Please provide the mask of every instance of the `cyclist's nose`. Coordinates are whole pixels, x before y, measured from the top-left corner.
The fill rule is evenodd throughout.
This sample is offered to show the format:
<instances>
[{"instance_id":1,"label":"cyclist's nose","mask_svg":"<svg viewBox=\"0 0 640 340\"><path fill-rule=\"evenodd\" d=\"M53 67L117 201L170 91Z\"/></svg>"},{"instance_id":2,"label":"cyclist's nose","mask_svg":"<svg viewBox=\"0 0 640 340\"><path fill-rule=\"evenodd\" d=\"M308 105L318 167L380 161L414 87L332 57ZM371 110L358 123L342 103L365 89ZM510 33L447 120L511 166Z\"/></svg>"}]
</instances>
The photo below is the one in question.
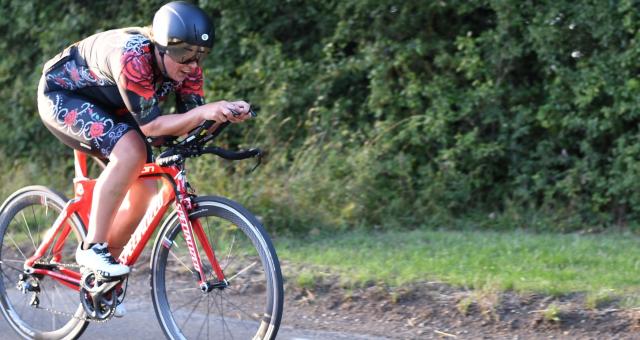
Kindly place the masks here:
<instances>
[{"instance_id":1,"label":"cyclist's nose","mask_svg":"<svg viewBox=\"0 0 640 340\"><path fill-rule=\"evenodd\" d=\"M189 67L191 71L196 70L194 69L198 67L198 61L194 60L187 64Z\"/></svg>"}]
</instances>

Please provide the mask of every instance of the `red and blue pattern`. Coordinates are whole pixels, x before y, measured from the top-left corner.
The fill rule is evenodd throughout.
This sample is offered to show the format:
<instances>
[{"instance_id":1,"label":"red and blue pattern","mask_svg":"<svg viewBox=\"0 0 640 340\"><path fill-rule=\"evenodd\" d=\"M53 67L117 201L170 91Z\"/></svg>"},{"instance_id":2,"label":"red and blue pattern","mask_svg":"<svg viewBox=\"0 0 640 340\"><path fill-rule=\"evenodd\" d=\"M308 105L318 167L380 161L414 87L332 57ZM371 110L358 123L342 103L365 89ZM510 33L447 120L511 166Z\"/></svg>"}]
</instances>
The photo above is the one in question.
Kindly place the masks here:
<instances>
[{"instance_id":1,"label":"red and blue pattern","mask_svg":"<svg viewBox=\"0 0 640 340\"><path fill-rule=\"evenodd\" d=\"M134 125L143 126L161 115L159 104L172 92L176 94L176 104L179 112L185 112L204 103L202 71L199 67L181 83L163 77L155 61L154 48L144 29L136 28L124 28L99 33L74 44L46 64L38 101L41 116L46 125L64 142L75 148L78 144L86 149L89 143L91 152L98 151L107 157L119 139L129 130L140 130Z\"/></svg>"},{"instance_id":2,"label":"red and blue pattern","mask_svg":"<svg viewBox=\"0 0 640 340\"><path fill-rule=\"evenodd\" d=\"M60 87L71 91L90 86L104 86L108 84L105 80L100 78L86 66L78 65L75 60L70 60L63 64L62 68L57 71L52 72L46 75L46 79L53 82Z\"/></svg>"}]
</instances>

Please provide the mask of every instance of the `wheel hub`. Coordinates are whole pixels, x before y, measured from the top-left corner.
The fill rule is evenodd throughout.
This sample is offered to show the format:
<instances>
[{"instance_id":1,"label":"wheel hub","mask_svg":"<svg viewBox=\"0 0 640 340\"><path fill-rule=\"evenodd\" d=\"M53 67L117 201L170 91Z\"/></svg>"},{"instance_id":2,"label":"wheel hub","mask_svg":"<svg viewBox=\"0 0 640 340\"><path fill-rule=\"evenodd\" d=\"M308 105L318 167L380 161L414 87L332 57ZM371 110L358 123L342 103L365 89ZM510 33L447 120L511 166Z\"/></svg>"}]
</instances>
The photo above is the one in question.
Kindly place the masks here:
<instances>
[{"instance_id":1,"label":"wheel hub","mask_svg":"<svg viewBox=\"0 0 640 340\"><path fill-rule=\"evenodd\" d=\"M203 293L208 293L216 289L222 290L229 286L229 284L227 280L226 279L222 281L212 280L210 280L205 282L200 285L200 288Z\"/></svg>"}]
</instances>

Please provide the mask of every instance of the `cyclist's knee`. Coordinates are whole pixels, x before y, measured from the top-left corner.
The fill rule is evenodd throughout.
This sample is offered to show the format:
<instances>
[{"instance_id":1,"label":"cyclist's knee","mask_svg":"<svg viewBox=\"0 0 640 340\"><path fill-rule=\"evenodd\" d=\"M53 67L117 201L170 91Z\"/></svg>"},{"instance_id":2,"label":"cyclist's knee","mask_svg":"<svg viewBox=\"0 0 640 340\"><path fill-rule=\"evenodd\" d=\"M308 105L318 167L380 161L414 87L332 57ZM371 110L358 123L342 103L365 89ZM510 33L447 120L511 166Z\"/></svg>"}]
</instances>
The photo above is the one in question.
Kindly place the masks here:
<instances>
[{"instance_id":1,"label":"cyclist's knee","mask_svg":"<svg viewBox=\"0 0 640 340\"><path fill-rule=\"evenodd\" d=\"M147 148L144 141L138 132L134 131L128 131L117 143L111 154L110 158L119 161L127 162L130 165L137 168L141 168L145 163L147 159Z\"/></svg>"}]
</instances>

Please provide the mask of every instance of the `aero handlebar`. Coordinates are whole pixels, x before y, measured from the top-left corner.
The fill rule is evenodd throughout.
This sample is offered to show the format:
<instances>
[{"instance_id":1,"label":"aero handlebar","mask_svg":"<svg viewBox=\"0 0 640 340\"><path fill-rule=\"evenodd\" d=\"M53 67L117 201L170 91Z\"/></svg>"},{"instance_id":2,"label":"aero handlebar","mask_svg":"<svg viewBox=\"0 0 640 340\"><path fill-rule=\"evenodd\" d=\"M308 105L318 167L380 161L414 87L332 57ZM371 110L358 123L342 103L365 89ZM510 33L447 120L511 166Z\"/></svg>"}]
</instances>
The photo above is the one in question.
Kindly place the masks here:
<instances>
[{"instance_id":1,"label":"aero handlebar","mask_svg":"<svg viewBox=\"0 0 640 340\"><path fill-rule=\"evenodd\" d=\"M241 160L254 157L261 157L262 151L258 148L252 148L247 150L233 151L218 147L204 147L204 145L217 137L230 123L228 121L221 124L217 129L210 133L209 129L216 123L211 120L207 120L190 132L185 139L171 146L157 157L155 163L161 166L168 166L183 162L186 158L199 156L205 154L213 154L228 160ZM258 115L252 110L250 110L251 117L255 117ZM234 117L240 114L232 110Z\"/></svg>"}]
</instances>

